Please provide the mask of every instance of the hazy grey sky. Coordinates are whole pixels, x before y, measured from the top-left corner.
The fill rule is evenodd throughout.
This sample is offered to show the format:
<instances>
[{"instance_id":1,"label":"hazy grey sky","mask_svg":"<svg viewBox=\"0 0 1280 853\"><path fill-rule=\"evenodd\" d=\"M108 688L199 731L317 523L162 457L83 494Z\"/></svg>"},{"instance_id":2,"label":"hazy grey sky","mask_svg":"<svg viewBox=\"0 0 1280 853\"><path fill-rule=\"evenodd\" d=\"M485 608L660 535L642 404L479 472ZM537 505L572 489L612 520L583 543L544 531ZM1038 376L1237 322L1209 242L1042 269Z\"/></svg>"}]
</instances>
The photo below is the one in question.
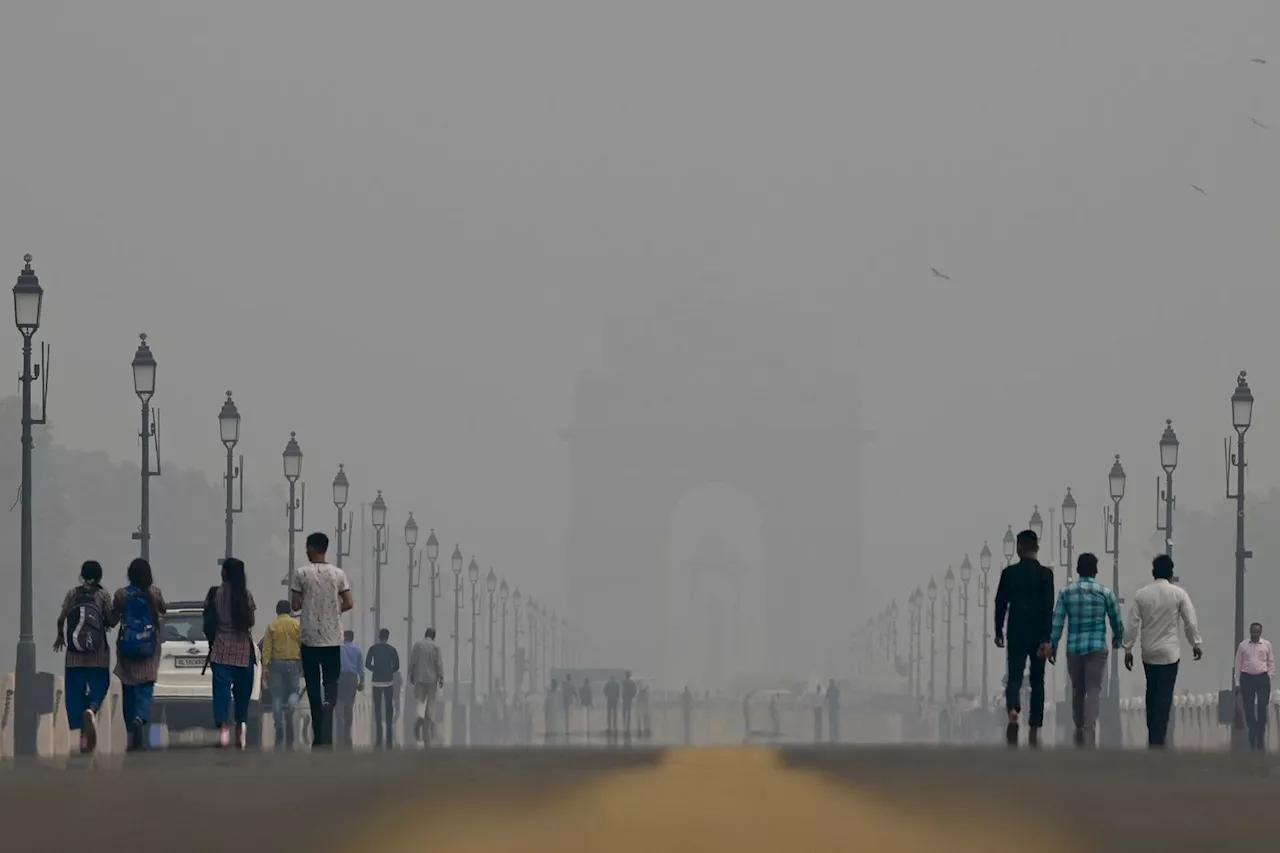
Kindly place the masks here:
<instances>
[{"instance_id":1,"label":"hazy grey sky","mask_svg":"<svg viewBox=\"0 0 1280 853\"><path fill-rule=\"evenodd\" d=\"M713 287L834 314L845 338L836 360L859 374L872 443L865 452L863 551L871 598L901 593L924 569L956 563L1074 486L1082 510L1077 542L1100 548L1098 516L1112 454L1121 453L1130 476L1125 535L1135 553L1151 533L1158 436L1170 416L1184 445L1177 486L1183 507L1209 506L1222 495L1221 447L1236 370L1249 368L1257 401L1249 471L1253 490L1280 482L1280 394L1269 368L1280 354L1274 323L1280 140L1280 6L1272 2L679 2L613 3L63 2L23 0L5 5L0 96L7 117L0 166L0 269L15 276L29 250L47 293L44 338L55 346L50 406L59 442L132 456L136 415L128 368L139 330L152 336L166 459L218 473L217 413L225 388L236 391L251 485L281 480L280 451L296 429L318 516L338 461L346 462L356 501L383 489L397 529L410 508L422 522L553 603L563 600L561 566L569 503L566 452L560 440L577 371L593 364L604 314L648 306L670 292ZM16 376L19 336L9 332L0 365ZM1221 571L1228 576L1232 543L1223 541Z\"/></svg>"}]
</instances>

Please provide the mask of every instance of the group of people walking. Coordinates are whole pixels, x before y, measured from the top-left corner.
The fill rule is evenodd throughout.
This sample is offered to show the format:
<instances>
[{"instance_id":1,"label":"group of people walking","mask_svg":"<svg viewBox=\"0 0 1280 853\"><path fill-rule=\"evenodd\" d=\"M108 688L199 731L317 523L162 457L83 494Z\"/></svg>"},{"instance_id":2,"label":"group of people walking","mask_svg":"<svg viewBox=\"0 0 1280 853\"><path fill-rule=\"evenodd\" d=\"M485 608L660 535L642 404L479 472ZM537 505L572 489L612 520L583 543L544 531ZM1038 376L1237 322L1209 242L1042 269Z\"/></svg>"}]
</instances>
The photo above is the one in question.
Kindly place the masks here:
<instances>
[{"instance_id":1,"label":"group of people walking","mask_svg":"<svg viewBox=\"0 0 1280 853\"><path fill-rule=\"evenodd\" d=\"M1146 683L1146 717L1149 747L1164 747L1181 656L1180 632L1189 641L1195 661L1202 658L1202 641L1193 604L1187 592L1173 582L1174 561L1167 555L1156 556L1151 564L1153 581L1136 591L1123 621L1116 593L1097 582L1098 560L1092 553L1082 553L1077 560L1077 578L1065 585L1055 598L1053 570L1038 561L1039 540L1033 531L1024 530L1016 538L1018 560L1001 571L995 602L995 643L1007 652L1006 704L1007 716L1006 741L1013 747L1019 743L1024 673L1029 673L1028 744L1037 746L1044 717L1045 663L1056 664L1061 637L1067 636L1067 670L1071 682L1073 739L1076 746L1095 746L1101 691L1110 653L1123 651L1126 670L1134 668L1134 646L1139 646ZM1242 643L1236 658L1242 690L1255 697L1274 668L1269 645L1261 646L1261 626L1255 623L1250 639ZM1260 725L1250 724L1251 740L1265 744L1265 713ZM1269 679L1262 694L1269 697Z\"/></svg>"}]
</instances>

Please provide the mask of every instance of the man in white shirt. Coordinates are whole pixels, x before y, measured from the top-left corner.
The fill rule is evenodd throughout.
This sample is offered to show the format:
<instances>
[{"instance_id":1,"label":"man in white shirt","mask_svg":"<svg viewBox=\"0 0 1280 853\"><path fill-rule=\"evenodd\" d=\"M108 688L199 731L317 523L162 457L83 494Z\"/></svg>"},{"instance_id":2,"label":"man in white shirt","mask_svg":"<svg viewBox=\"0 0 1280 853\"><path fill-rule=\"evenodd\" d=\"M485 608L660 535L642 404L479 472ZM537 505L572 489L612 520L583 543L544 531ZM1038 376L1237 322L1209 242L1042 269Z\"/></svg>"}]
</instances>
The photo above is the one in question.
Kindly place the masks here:
<instances>
[{"instance_id":1,"label":"man in white shirt","mask_svg":"<svg viewBox=\"0 0 1280 853\"><path fill-rule=\"evenodd\" d=\"M329 540L324 533L317 532L308 535L305 546L309 564L300 567L294 572L290 590L291 606L299 615L302 668L311 711L313 731L313 748L326 748L332 746L333 710L337 702L338 684L342 663L341 650L343 639L342 614L352 609L354 605L347 578L343 570L328 564L326 557Z\"/></svg>"},{"instance_id":2,"label":"man in white shirt","mask_svg":"<svg viewBox=\"0 0 1280 853\"><path fill-rule=\"evenodd\" d=\"M1137 591L1128 611L1124 633L1125 667L1132 671L1133 659L1132 649L1140 635L1142 660L1146 681L1146 715L1149 748L1163 748L1165 742L1181 653L1178 631L1180 625L1193 649L1193 658L1198 661L1202 656L1202 642L1196 620L1195 611L1187 592L1172 583L1174 563L1168 555L1159 555L1153 561L1153 582Z\"/></svg>"},{"instance_id":3,"label":"man in white shirt","mask_svg":"<svg viewBox=\"0 0 1280 853\"><path fill-rule=\"evenodd\" d=\"M1236 652L1235 667L1251 749L1265 751L1269 699L1271 692L1271 679L1275 673L1274 658L1270 642L1262 638L1262 623L1255 622L1250 625L1249 638L1242 642Z\"/></svg>"}]
</instances>

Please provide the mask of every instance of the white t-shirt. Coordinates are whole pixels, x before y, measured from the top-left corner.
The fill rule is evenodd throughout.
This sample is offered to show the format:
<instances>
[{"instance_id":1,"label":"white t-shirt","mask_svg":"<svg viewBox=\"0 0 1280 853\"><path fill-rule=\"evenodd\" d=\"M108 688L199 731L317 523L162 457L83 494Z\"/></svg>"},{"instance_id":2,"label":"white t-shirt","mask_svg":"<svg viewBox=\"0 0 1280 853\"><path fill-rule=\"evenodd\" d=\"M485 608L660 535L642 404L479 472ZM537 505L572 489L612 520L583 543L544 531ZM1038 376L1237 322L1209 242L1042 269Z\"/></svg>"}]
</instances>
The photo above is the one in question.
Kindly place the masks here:
<instances>
[{"instance_id":1,"label":"white t-shirt","mask_svg":"<svg viewBox=\"0 0 1280 853\"><path fill-rule=\"evenodd\" d=\"M343 570L327 563L302 565L294 573L291 591L302 595L302 604L299 616L301 644L312 647L341 647L343 640L340 600L342 594L349 591L348 578Z\"/></svg>"}]
</instances>

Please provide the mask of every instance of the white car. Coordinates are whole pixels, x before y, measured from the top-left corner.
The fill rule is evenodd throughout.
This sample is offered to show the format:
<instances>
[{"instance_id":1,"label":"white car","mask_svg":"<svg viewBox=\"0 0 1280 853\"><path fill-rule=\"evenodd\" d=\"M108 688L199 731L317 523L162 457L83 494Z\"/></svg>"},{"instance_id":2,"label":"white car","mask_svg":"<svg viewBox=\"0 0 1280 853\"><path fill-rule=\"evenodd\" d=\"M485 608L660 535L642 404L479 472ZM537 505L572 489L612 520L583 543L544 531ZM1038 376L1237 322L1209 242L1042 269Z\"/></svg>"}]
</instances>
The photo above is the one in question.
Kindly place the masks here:
<instances>
[{"instance_id":1,"label":"white car","mask_svg":"<svg viewBox=\"0 0 1280 853\"><path fill-rule=\"evenodd\" d=\"M160 622L161 657L154 695L152 721L165 724L171 733L195 729L211 729L213 725L212 694L212 669L205 666L209 648L203 632L203 601L167 602L167 610ZM255 673L247 729L247 746L256 748L261 744L262 710L260 691L260 677Z\"/></svg>"}]
</instances>

